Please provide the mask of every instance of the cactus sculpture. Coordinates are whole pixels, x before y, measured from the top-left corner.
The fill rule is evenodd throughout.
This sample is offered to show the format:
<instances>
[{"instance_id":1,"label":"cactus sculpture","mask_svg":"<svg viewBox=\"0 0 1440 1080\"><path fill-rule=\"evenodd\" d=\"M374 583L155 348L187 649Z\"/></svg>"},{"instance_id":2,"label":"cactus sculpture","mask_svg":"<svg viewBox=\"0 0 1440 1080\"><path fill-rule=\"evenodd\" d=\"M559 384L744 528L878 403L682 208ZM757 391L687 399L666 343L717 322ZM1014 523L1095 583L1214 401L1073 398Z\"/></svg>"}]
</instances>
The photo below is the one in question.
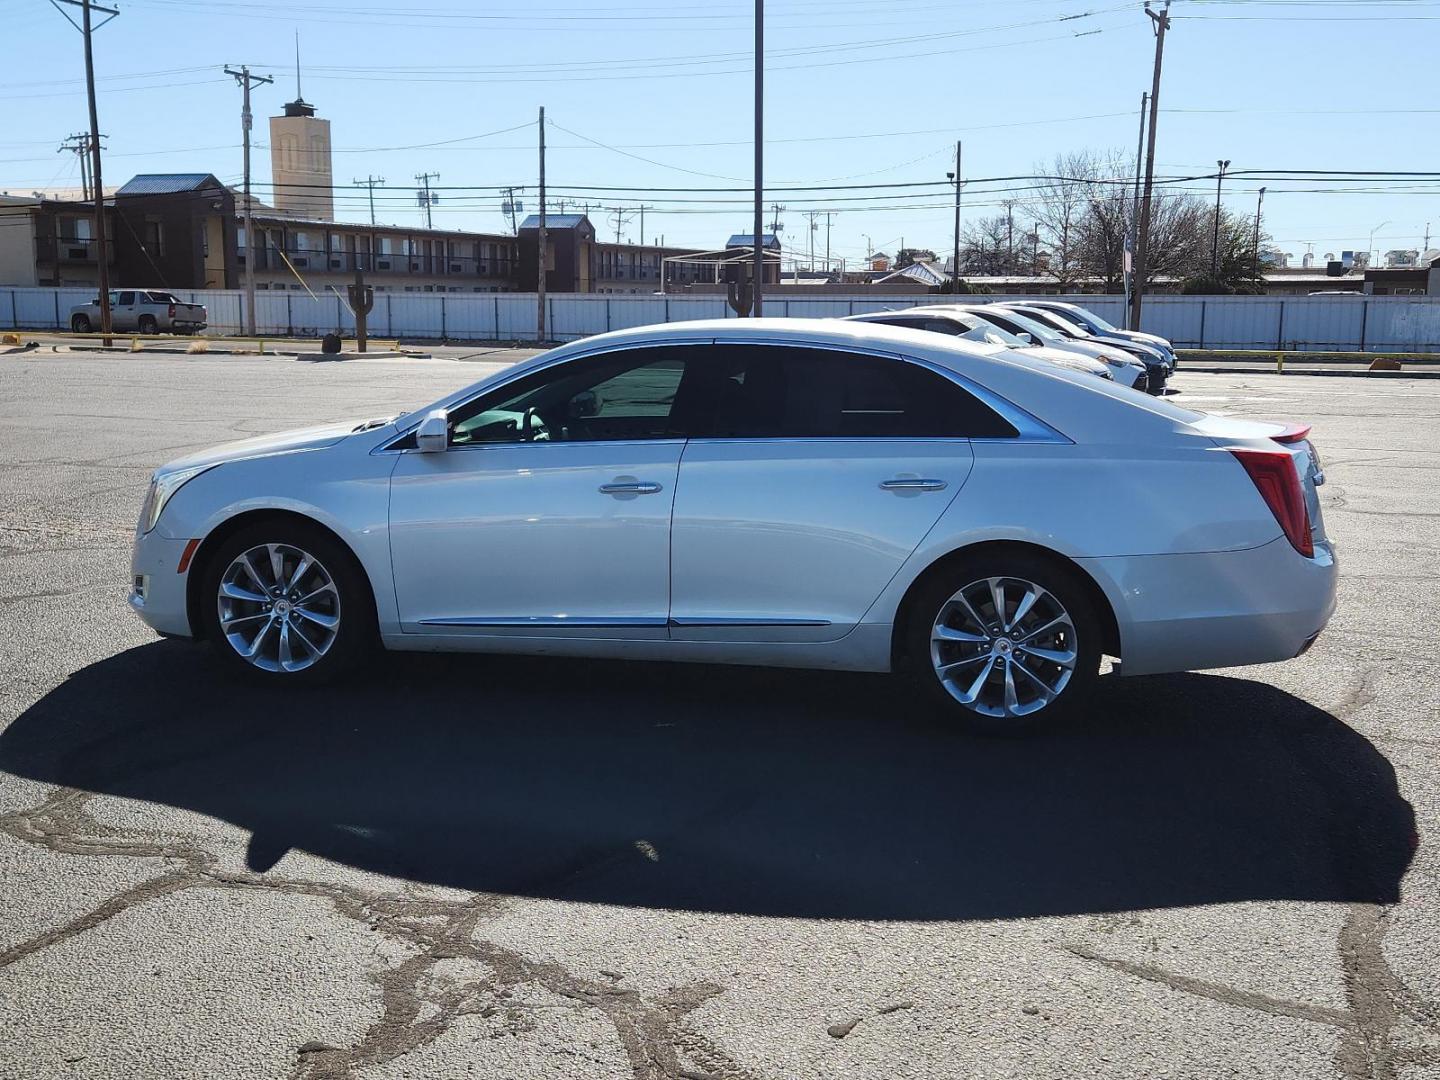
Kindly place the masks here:
<instances>
[{"instance_id":1,"label":"cactus sculpture","mask_svg":"<svg viewBox=\"0 0 1440 1080\"><path fill-rule=\"evenodd\" d=\"M373 309L374 297L373 287L365 286L362 271L356 268L354 283L347 286L348 302L355 317L358 351L362 353L366 352L367 334L367 315Z\"/></svg>"}]
</instances>

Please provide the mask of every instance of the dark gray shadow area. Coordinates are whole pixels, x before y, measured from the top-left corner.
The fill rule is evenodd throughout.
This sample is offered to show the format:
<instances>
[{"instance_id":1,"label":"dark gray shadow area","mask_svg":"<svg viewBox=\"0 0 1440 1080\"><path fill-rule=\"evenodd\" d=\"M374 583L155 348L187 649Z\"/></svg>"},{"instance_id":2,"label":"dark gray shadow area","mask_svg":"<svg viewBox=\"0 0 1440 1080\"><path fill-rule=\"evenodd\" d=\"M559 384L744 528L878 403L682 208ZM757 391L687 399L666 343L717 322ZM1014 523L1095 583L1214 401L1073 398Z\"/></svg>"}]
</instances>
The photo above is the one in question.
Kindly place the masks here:
<instances>
[{"instance_id":1,"label":"dark gray shadow area","mask_svg":"<svg viewBox=\"0 0 1440 1080\"><path fill-rule=\"evenodd\" d=\"M82 669L16 719L0 737L0 769L36 780L198 811L251 830L250 867L264 873L292 847L370 871L479 891L651 907L784 916L914 920L1015 918L1256 900L1395 901L1414 849L1415 821L1390 765L1372 744L1336 718L1261 682L1199 674L1104 682L1088 714L1062 732L1018 741L966 739L927 722L898 682L887 677L673 665L476 657L384 656L354 685L299 693L254 689L226 678L203 648L159 641Z\"/></svg>"}]
</instances>

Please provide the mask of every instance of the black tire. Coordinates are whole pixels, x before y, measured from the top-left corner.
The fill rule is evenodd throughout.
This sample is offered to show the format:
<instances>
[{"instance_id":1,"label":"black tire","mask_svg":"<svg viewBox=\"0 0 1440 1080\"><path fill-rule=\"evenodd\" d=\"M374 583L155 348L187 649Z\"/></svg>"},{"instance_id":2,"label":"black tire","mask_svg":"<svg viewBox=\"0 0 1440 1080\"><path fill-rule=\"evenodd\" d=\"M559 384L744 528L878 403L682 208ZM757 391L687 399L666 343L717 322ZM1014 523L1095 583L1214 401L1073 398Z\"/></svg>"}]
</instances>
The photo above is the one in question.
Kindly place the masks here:
<instances>
[{"instance_id":1,"label":"black tire","mask_svg":"<svg viewBox=\"0 0 1440 1080\"><path fill-rule=\"evenodd\" d=\"M207 559L199 581L199 609L205 637L231 672L251 681L274 686L296 686L325 684L354 671L374 650L378 640L375 622L374 598L368 578L351 552L321 528L292 520L279 518L246 526L228 538ZM293 671L267 670L242 657L221 628L219 590L226 571L243 552L269 544L294 548L313 557L334 584L337 595L339 622L328 648L309 666Z\"/></svg>"},{"instance_id":2,"label":"black tire","mask_svg":"<svg viewBox=\"0 0 1440 1080\"><path fill-rule=\"evenodd\" d=\"M1075 570L1061 561L1028 552L989 551L955 560L923 584L910 606L904 641L905 673L947 725L972 733L997 736L1019 736L1063 721L1084 707L1098 677L1102 645L1101 623L1090 594ZM1052 700L1026 715L992 716L962 702L943 683L932 659L932 629L953 596L993 577L1035 584L1051 596L1037 603L1020 624L1020 637L1050 610L1040 606L1056 602L1068 614L1073 631L1050 642L1052 649L1067 647L1075 653L1074 667ZM942 659L962 659L961 671L985 672L987 662L968 658L990 654L991 644L938 644ZM1036 687L1023 674L1011 676L1019 693L1032 699L1020 703L1025 707L1040 699ZM1007 612L1013 614L1024 592L1013 584L1001 584ZM1052 683L1059 675L1060 667L1029 656L1024 659ZM994 682L987 681L982 695L1003 692L1003 666L992 666ZM994 604L987 608L977 601L974 610L985 621L993 618ZM973 621L960 615L965 625Z\"/></svg>"},{"instance_id":3,"label":"black tire","mask_svg":"<svg viewBox=\"0 0 1440 1080\"><path fill-rule=\"evenodd\" d=\"M83 314L77 314L72 316L71 325L72 332L82 334L87 334L91 332L92 326L91 322L88 316Z\"/></svg>"},{"instance_id":4,"label":"black tire","mask_svg":"<svg viewBox=\"0 0 1440 1080\"><path fill-rule=\"evenodd\" d=\"M140 334L148 336L158 333L158 325L155 318L150 315L141 315L138 321L137 327Z\"/></svg>"}]
</instances>

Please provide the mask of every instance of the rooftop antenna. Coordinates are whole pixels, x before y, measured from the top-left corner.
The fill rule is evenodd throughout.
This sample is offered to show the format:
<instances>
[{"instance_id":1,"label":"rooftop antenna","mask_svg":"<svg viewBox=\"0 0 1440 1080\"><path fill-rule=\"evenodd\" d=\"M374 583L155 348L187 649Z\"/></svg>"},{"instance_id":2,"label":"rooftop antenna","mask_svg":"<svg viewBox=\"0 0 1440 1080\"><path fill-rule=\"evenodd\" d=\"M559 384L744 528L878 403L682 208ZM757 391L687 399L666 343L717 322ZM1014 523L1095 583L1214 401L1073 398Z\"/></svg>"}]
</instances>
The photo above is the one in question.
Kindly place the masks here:
<instances>
[{"instance_id":1,"label":"rooftop antenna","mask_svg":"<svg viewBox=\"0 0 1440 1080\"><path fill-rule=\"evenodd\" d=\"M301 76L300 51L298 29L295 29L295 36L296 66L296 76L297 90L296 101L303 101L303 95L301 91Z\"/></svg>"}]
</instances>

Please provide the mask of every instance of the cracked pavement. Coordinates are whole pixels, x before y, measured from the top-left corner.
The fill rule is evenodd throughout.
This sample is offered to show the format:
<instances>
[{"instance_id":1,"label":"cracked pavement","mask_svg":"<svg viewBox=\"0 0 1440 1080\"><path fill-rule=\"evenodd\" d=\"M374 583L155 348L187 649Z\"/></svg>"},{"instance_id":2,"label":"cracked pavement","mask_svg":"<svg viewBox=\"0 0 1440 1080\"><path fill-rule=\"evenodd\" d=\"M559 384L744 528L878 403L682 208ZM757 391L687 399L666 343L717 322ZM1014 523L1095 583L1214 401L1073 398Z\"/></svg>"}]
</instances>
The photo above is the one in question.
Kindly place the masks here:
<instances>
[{"instance_id":1,"label":"cracked pavement","mask_svg":"<svg viewBox=\"0 0 1440 1080\"><path fill-rule=\"evenodd\" d=\"M226 681L201 648L157 639L124 606L131 534L148 469L184 451L259 432L416 406L481 375L480 365L445 360L311 364L253 358L29 353L0 360L0 1032L0 1078L632 1078L636 1080L927 1077L1323 1077L1424 1080L1440 1077L1440 866L1432 843L1440 823L1440 670L1427 640L1440 612L1432 522L1440 513L1440 383L1180 373L1180 402L1195 408L1313 422L1328 480L1321 494L1342 561L1341 608L1313 650L1287 665L1106 682L1091 711L1071 729L1019 743L961 739L933 729L889 679L858 675L454 656L387 656L353 686L306 694L263 692Z\"/></svg>"}]
</instances>

